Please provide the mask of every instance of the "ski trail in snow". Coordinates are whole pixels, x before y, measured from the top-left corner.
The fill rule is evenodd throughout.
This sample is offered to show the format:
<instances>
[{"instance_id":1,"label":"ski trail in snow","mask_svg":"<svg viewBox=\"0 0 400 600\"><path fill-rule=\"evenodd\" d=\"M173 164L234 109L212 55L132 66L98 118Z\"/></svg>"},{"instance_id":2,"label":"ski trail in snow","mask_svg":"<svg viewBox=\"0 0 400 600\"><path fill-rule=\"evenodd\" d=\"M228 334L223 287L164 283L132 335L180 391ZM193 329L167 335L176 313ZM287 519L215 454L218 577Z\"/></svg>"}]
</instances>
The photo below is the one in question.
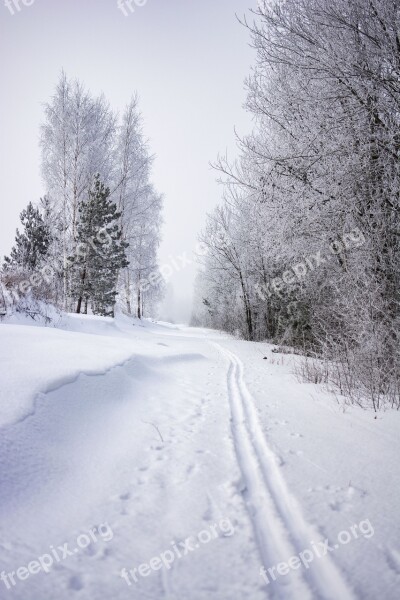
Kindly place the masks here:
<instances>
[{"instance_id":1,"label":"ski trail in snow","mask_svg":"<svg viewBox=\"0 0 400 600\"><path fill-rule=\"evenodd\" d=\"M251 395L247 388L243 374L243 364L238 357L218 344L213 344L229 360L228 383L228 391L232 417L232 429L236 453L246 488L245 497L255 532L263 565L267 568L275 566L311 547L311 541L321 541L321 536L305 519L298 503L292 495L282 475L277 457L269 447L264 436ZM278 576L274 582L270 575L267 588L271 596L280 600L310 600L316 598L326 600L354 600L355 596L348 586L339 570L328 555L319 558L315 558L308 569L292 570L287 575Z\"/></svg>"}]
</instances>

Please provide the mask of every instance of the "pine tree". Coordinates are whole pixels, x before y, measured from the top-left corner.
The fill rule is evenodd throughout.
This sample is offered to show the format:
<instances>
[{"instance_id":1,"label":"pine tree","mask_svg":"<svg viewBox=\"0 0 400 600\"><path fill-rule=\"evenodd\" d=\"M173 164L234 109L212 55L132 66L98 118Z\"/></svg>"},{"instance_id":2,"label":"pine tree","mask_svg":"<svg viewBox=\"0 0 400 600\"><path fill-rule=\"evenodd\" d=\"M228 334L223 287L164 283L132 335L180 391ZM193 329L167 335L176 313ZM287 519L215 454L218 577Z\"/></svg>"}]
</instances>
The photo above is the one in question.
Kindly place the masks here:
<instances>
[{"instance_id":1,"label":"pine tree","mask_svg":"<svg viewBox=\"0 0 400 600\"><path fill-rule=\"evenodd\" d=\"M77 243L74 255L70 259L72 294L77 303L76 313L87 312L89 301L94 314L105 316L114 316L114 309L117 290L117 280L120 269L127 267L126 250L128 243L122 241L122 234L119 222L121 214L117 211L117 207L110 198L110 191L100 180L97 174L87 200L79 203L79 220L77 228Z\"/></svg>"},{"instance_id":2,"label":"pine tree","mask_svg":"<svg viewBox=\"0 0 400 600\"><path fill-rule=\"evenodd\" d=\"M5 256L3 267L5 271L17 270L15 269L33 272L41 265L48 252L51 241L51 235L49 227L45 222L41 214L39 209L34 207L31 201L19 216L24 229L22 233L17 229L16 233L15 244L11 251L10 256Z\"/></svg>"}]
</instances>

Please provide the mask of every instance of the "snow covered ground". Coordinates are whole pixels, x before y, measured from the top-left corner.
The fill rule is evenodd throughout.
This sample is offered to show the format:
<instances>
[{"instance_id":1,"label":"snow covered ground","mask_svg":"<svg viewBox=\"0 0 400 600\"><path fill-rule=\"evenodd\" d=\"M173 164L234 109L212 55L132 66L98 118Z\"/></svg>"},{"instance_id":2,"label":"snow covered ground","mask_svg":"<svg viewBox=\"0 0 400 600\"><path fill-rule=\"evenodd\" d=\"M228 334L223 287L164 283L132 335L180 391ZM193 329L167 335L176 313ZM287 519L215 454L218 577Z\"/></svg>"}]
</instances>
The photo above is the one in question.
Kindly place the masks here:
<instances>
[{"instance_id":1,"label":"snow covered ground","mask_svg":"<svg viewBox=\"0 0 400 600\"><path fill-rule=\"evenodd\" d=\"M0 325L0 568L0 599L45 600L80 598L87 600L218 600L397 599L400 580L400 521L398 511L400 496L400 414L393 411L375 414L356 408L344 408L318 386L298 383L292 374L292 356L271 353L272 346L235 340L216 332L168 325L68 315L53 329L17 323Z\"/></svg>"}]
</instances>

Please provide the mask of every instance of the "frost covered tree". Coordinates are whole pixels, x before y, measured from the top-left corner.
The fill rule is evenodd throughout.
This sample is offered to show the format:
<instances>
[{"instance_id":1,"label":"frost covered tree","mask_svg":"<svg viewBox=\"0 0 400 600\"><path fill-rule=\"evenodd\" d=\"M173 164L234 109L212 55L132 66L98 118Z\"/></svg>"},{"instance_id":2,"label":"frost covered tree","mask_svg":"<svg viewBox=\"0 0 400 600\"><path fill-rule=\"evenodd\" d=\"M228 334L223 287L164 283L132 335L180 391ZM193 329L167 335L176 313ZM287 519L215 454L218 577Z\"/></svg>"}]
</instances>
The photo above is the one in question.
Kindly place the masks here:
<instances>
[{"instance_id":1,"label":"frost covered tree","mask_svg":"<svg viewBox=\"0 0 400 600\"><path fill-rule=\"evenodd\" d=\"M157 258L160 236L162 197L155 191L150 179L153 160L142 132L142 120L138 107L137 97L133 97L126 109L118 133L116 182L116 200L121 216L121 228L124 241L129 245L127 251L129 265L121 272L120 283L121 295L124 299L122 307L127 314L135 314L139 319L144 313L145 305L152 307L161 294L162 286L161 279L147 288L144 293L142 284L151 273L158 270Z\"/></svg>"},{"instance_id":2,"label":"frost covered tree","mask_svg":"<svg viewBox=\"0 0 400 600\"><path fill-rule=\"evenodd\" d=\"M152 158L143 135L141 117L136 96L127 107L120 123L103 96L95 97L78 81L69 79L62 72L52 100L45 105L45 121L42 127L41 143L42 151L42 168L50 204L48 208L55 232L53 250L63 286L57 286L56 303L65 310L72 310L76 297L76 281L71 280L72 275L69 258L74 254L78 242L82 213L79 209L85 204L94 176L98 173L102 182L110 189L110 198L117 206L122 239L129 254L127 262L133 267L124 266L120 271L117 284L121 299L121 308L129 314L135 314L140 281L136 274L150 268L157 268L157 254L160 234L159 230L162 199L155 191L151 183ZM146 251L143 251L143 235L147 238Z\"/></svg>"},{"instance_id":3,"label":"frost covered tree","mask_svg":"<svg viewBox=\"0 0 400 600\"><path fill-rule=\"evenodd\" d=\"M260 0L253 22L246 21L256 53L256 63L248 82L247 109L254 115L255 131L240 140L240 158L232 165L224 158L217 162L225 190L221 207L211 216L202 240L211 247L201 280L216 324L256 339L266 338L297 346L326 358L339 367L335 377L342 392L367 394L377 408L384 397L399 403L400 359L399 352L400 214L399 128L400 79L399 46L400 10L397 2L367 0ZM216 226L221 230L221 214L226 214L223 241L215 234ZM237 293L239 310L232 310L232 295ZM227 306L227 314L222 318L221 307ZM253 335L248 328L250 314Z\"/></svg>"},{"instance_id":4,"label":"frost covered tree","mask_svg":"<svg viewBox=\"0 0 400 600\"><path fill-rule=\"evenodd\" d=\"M76 241L79 214L78 208L82 199L86 197L95 173L99 173L104 181L110 181L114 164L113 156L116 127L116 118L103 96L94 99L79 81L69 81L62 72L53 99L45 105L45 119L41 133L42 161L42 170L48 193L53 203L53 212L62 229L61 234L64 270L64 308L68 308L69 290L67 259Z\"/></svg>"}]
</instances>

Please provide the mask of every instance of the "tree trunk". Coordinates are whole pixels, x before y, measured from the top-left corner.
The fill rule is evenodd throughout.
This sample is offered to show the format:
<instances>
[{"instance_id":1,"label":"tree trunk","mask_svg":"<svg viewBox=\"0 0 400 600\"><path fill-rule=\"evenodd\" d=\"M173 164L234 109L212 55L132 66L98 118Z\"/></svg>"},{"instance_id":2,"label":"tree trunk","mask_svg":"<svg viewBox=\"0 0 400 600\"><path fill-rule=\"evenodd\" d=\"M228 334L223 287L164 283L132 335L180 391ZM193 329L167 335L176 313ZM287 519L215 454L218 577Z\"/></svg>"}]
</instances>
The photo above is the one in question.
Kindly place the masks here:
<instances>
[{"instance_id":1,"label":"tree trunk","mask_svg":"<svg viewBox=\"0 0 400 600\"><path fill-rule=\"evenodd\" d=\"M137 302L138 300L137 309L137 316L140 320L141 318L141 295L140 284L138 289L138 293Z\"/></svg>"},{"instance_id":2,"label":"tree trunk","mask_svg":"<svg viewBox=\"0 0 400 600\"><path fill-rule=\"evenodd\" d=\"M76 312L78 315L79 313L80 315L82 306L83 298L84 285L86 277L86 268L85 268L82 273L81 278L81 291L79 296L78 301Z\"/></svg>"},{"instance_id":3,"label":"tree trunk","mask_svg":"<svg viewBox=\"0 0 400 600\"><path fill-rule=\"evenodd\" d=\"M126 274L125 281L125 286L126 302L128 316L132 314L132 309L130 297L130 274L129 269Z\"/></svg>"}]
</instances>

